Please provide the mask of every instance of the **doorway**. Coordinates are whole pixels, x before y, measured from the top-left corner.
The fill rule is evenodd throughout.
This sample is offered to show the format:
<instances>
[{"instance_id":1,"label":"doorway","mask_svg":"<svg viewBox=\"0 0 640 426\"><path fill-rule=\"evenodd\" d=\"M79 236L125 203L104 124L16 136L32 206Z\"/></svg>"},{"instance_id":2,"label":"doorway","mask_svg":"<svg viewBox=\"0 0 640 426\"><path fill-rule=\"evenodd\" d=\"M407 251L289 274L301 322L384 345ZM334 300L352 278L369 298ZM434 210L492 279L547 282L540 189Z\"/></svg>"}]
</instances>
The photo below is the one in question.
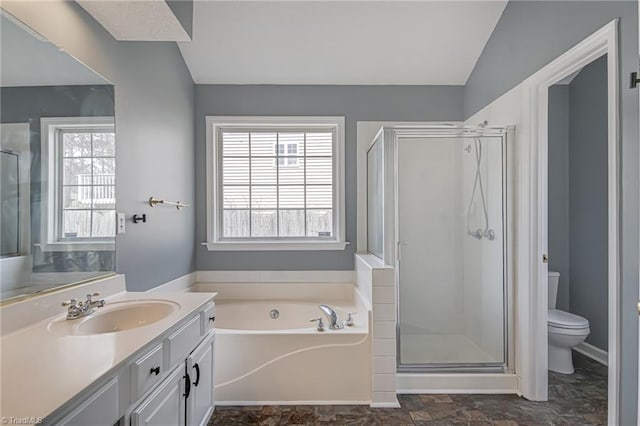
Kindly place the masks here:
<instances>
[{"instance_id":1,"label":"doorway","mask_svg":"<svg viewBox=\"0 0 640 426\"><path fill-rule=\"evenodd\" d=\"M518 264L524 277L533 285L527 301L520 299L519 307L524 309L529 322L521 341L524 347L537 348L532 357L523 361L522 370L527 374L531 374L529 397L536 400L546 400L548 393L548 320L549 300L548 235L549 229L547 209L549 187L547 183L549 146L548 141L549 88L606 55L607 85L606 103L607 107L606 154L607 222L606 226L607 300L608 424L618 424L619 349L620 345L619 328L619 187L618 61L617 36L618 21L614 20L607 25L543 68L525 82L526 106L525 134L522 143L529 145L517 161L524 179L520 183L523 196L521 200L524 208L518 219L530 235L521 239L518 248Z\"/></svg>"},{"instance_id":2,"label":"doorway","mask_svg":"<svg viewBox=\"0 0 640 426\"><path fill-rule=\"evenodd\" d=\"M569 380L583 402L592 405L597 423L606 423L608 344L608 266L607 225L608 221L607 102L607 55L603 55L584 67L559 81L548 89L548 162L547 173L548 309L549 399L558 399L559 388Z\"/></svg>"}]
</instances>

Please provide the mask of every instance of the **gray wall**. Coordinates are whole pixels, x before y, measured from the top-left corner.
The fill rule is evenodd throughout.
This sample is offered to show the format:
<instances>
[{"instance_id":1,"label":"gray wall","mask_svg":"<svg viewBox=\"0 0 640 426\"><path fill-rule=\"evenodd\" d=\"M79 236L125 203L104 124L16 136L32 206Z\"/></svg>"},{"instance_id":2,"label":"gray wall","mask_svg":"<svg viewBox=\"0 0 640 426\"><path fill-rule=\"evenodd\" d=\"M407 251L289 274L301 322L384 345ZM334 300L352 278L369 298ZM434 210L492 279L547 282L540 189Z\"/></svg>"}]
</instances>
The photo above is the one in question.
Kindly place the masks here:
<instances>
[{"instance_id":1,"label":"gray wall","mask_svg":"<svg viewBox=\"0 0 640 426\"><path fill-rule=\"evenodd\" d=\"M194 205L194 179L193 82L175 43L163 42L117 42L75 2L55 0L47 2L2 1L3 8L113 83L115 87L115 103L117 158L117 208L128 215L146 213L149 219L146 224L127 223L127 233L116 238L116 267L118 272L126 273L128 290L144 290L194 271L194 209L150 208L146 202L151 195Z\"/></svg>"},{"instance_id":2,"label":"gray wall","mask_svg":"<svg viewBox=\"0 0 640 426\"><path fill-rule=\"evenodd\" d=\"M193 0L166 0L167 4L174 14L184 29L191 38L193 34Z\"/></svg>"},{"instance_id":3,"label":"gray wall","mask_svg":"<svg viewBox=\"0 0 640 426\"><path fill-rule=\"evenodd\" d=\"M198 270L353 270L356 239L356 122L364 120L440 121L462 119L463 86L267 86L196 85L195 101L196 145L196 187L197 199L196 244L197 248L196 265ZM352 243L344 251L268 252L232 252L210 251L198 243L206 241L205 170L205 119L206 115L329 115L346 117L345 141L346 187L346 240Z\"/></svg>"},{"instance_id":4,"label":"gray wall","mask_svg":"<svg viewBox=\"0 0 640 426\"><path fill-rule=\"evenodd\" d=\"M591 332L586 341L600 349L607 350L608 338L607 234L607 82L606 57L602 57L586 67L569 84L552 86L549 92L549 238L550 270L561 272L557 308L583 316L590 321Z\"/></svg>"},{"instance_id":5,"label":"gray wall","mask_svg":"<svg viewBox=\"0 0 640 426\"><path fill-rule=\"evenodd\" d=\"M117 204L119 211L127 212L129 218L134 214L147 214L147 223L132 224L129 220L126 234L118 236L116 245L117 271L126 274L127 288L131 290L145 290L194 271L194 232L195 222L193 99L193 82L175 43L127 42L113 61L120 67L114 79L116 98L117 182ZM146 202L152 196L182 202L192 207L180 210L161 206L152 209Z\"/></svg>"},{"instance_id":6,"label":"gray wall","mask_svg":"<svg viewBox=\"0 0 640 426\"><path fill-rule=\"evenodd\" d=\"M569 311L570 256L569 229L569 85L554 85L549 90L548 152L548 232L549 270L561 273L556 305L558 309Z\"/></svg>"},{"instance_id":7,"label":"gray wall","mask_svg":"<svg viewBox=\"0 0 640 426\"><path fill-rule=\"evenodd\" d=\"M636 1L528 1L512 0L507 5L493 33L489 39L465 87L465 117L469 117L579 42L615 18L619 18L620 79L619 84L620 101L621 161L621 213L620 217L621 235L621 353L620 367L622 372L620 394L621 424L636 424L638 360L638 320L636 306L638 298L639 220L639 197L638 89L629 89L628 82L629 74L638 68L638 7Z\"/></svg>"},{"instance_id":8,"label":"gray wall","mask_svg":"<svg viewBox=\"0 0 640 426\"><path fill-rule=\"evenodd\" d=\"M570 257L570 269L569 302L570 312L589 318L591 332L586 341L602 349L607 350L608 328L608 297L607 238L608 234L607 189L608 176L607 171L607 70L606 57L603 57L584 68L574 79L569 86L569 108L570 137L569 141Z\"/></svg>"}]
</instances>

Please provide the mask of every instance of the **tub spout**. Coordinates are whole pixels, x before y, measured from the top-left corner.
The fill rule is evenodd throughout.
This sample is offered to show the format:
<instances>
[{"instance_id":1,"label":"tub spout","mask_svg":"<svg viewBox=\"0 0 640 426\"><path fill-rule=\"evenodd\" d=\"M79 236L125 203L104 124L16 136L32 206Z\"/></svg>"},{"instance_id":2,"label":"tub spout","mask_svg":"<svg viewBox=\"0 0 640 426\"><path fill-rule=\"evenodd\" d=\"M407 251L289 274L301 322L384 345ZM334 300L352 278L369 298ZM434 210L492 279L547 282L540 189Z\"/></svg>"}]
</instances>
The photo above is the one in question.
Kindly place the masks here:
<instances>
[{"instance_id":1,"label":"tub spout","mask_svg":"<svg viewBox=\"0 0 640 426\"><path fill-rule=\"evenodd\" d=\"M326 315L329 322L329 328L333 330L345 328L342 322L338 317L337 312L331 307L325 304L322 304L318 306L322 312Z\"/></svg>"}]
</instances>

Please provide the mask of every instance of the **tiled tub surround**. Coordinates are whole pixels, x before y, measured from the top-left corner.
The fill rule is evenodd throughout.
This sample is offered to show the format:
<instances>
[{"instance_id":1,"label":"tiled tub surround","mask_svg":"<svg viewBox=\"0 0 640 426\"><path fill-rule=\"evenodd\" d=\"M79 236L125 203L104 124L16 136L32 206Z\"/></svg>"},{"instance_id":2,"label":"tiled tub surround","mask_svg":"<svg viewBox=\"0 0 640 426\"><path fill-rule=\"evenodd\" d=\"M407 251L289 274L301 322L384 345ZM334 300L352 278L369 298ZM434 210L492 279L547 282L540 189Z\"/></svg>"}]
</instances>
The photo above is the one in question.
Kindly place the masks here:
<instances>
[{"instance_id":1,"label":"tiled tub surround","mask_svg":"<svg viewBox=\"0 0 640 426\"><path fill-rule=\"evenodd\" d=\"M73 405L80 396L84 397L95 384L124 365L144 347L163 336L196 313L213 300L214 294L200 293L133 293L125 291L124 276L113 277L59 291L4 306L0 310L2 320L1 355L1 417L6 418L43 418L47 420L58 416ZM68 336L50 331L49 325L52 321L65 319L65 309L60 307L60 302L74 297L79 299L98 290L106 300L106 307L115 302L143 300L168 300L179 304L178 309L155 323L125 331L81 336ZM129 404L129 395L118 394L121 408Z\"/></svg>"},{"instance_id":2,"label":"tiled tub surround","mask_svg":"<svg viewBox=\"0 0 640 426\"><path fill-rule=\"evenodd\" d=\"M215 357L216 405L306 404L369 404L371 399L371 341L370 337L371 311L367 302L352 283L323 282L236 283L197 283L187 290L194 292L214 292L218 294L216 301L216 352ZM327 320L319 308L319 304L327 304L337 311L340 319L345 321L347 312L354 312L355 326L331 331ZM320 333L310 320L322 316L326 330ZM275 309L279 312L278 318L270 318L270 312Z\"/></svg>"},{"instance_id":3,"label":"tiled tub surround","mask_svg":"<svg viewBox=\"0 0 640 426\"><path fill-rule=\"evenodd\" d=\"M372 381L372 407L398 407L399 405L396 395L396 301L394 269L386 265L377 257L370 254L358 254L355 256L356 282L362 292L370 294L373 308Z\"/></svg>"}]
</instances>

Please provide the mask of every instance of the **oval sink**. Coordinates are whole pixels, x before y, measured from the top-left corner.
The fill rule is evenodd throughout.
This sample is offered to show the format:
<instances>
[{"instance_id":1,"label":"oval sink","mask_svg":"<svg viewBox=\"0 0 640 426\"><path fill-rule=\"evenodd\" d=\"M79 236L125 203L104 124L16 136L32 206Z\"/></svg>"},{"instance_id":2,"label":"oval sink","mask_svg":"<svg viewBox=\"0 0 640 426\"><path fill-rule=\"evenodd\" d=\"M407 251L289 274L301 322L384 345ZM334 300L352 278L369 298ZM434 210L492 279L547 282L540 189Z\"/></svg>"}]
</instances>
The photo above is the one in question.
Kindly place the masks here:
<instances>
[{"instance_id":1,"label":"oval sink","mask_svg":"<svg viewBox=\"0 0 640 426\"><path fill-rule=\"evenodd\" d=\"M156 300L116 302L107 305L103 308L99 308L91 315L74 320L59 319L51 323L49 327L51 331L69 335L89 335L120 332L150 325L168 316L179 308L179 304L171 301Z\"/></svg>"}]
</instances>

